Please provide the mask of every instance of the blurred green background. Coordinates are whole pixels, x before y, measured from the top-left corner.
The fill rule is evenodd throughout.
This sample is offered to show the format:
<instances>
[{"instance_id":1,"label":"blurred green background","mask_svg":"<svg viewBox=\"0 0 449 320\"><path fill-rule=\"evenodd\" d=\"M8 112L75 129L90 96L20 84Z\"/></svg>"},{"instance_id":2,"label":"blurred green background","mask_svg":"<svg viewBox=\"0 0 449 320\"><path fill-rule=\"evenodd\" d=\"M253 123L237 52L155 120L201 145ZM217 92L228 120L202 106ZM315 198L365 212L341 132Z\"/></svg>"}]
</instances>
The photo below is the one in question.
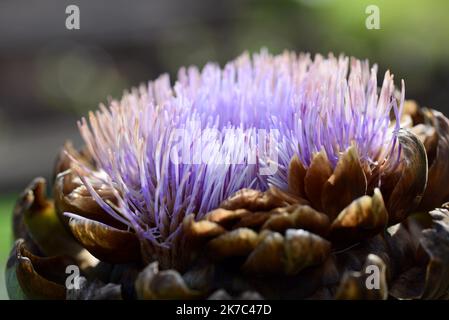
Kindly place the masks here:
<instances>
[{"instance_id":1,"label":"blurred green background","mask_svg":"<svg viewBox=\"0 0 449 320\"><path fill-rule=\"evenodd\" d=\"M168 72L173 78L179 66L194 64L202 66L208 61L216 61L222 64L246 50L256 51L265 46L274 53L287 49L326 54L331 51L368 59L379 64L380 74L389 68L395 75L397 83L403 78L406 84L406 96L449 114L449 0L414 1L398 0L228 0L224 1L204 0L127 1L123 0L44 0L36 1L14 0L0 0L0 278L0 298L5 298L4 281L4 266L11 243L10 220L14 197L36 176L50 177L54 156L67 138L80 143L75 121L109 97L120 97L124 89L157 77L161 72ZM69 31L65 27L65 7L70 4L78 4L81 14L81 29ZM380 12L380 30L368 30L365 25L367 5L378 5Z\"/></svg>"},{"instance_id":2,"label":"blurred green background","mask_svg":"<svg viewBox=\"0 0 449 320\"><path fill-rule=\"evenodd\" d=\"M0 200L0 233L1 237L0 242L0 266L2 269L0 273L0 299L8 299L4 284L4 270L9 251L10 251L11 240L11 221L10 214L12 211L14 200L14 196L7 196L3 195Z\"/></svg>"}]
</instances>

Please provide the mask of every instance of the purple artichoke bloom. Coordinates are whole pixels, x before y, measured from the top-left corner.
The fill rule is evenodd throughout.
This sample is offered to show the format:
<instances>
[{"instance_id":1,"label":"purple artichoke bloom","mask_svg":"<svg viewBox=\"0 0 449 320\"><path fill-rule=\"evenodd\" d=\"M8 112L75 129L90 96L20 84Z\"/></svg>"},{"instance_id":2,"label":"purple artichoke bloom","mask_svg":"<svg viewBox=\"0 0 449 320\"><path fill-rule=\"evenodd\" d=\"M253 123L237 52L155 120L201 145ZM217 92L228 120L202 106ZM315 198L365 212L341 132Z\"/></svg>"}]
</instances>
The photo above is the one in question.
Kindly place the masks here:
<instances>
[{"instance_id":1,"label":"purple artichoke bloom","mask_svg":"<svg viewBox=\"0 0 449 320\"><path fill-rule=\"evenodd\" d=\"M404 83L400 92L396 90L391 73L386 72L381 87L377 86L377 66L370 67L368 62L346 57L297 55L289 52L274 56L263 51L254 55L244 54L222 68L210 62L200 71L195 67L181 69L173 86L167 75L124 95L120 101L113 101L78 123L85 146L78 151L67 143L56 161L53 200L45 196L45 179L35 179L20 197L14 212L14 233L16 241L7 268L10 297L73 299L122 298L157 299L228 298L320 298L329 299L446 298L449 286L449 219L447 181L449 177L449 120L440 113L404 100ZM68 287L61 272L68 266L80 268L85 281L80 290ZM379 269L378 288L374 290L366 285L369 273L363 271L374 266Z\"/></svg>"},{"instance_id":2,"label":"purple artichoke bloom","mask_svg":"<svg viewBox=\"0 0 449 320\"><path fill-rule=\"evenodd\" d=\"M113 101L109 107L101 106L99 112L89 114L89 121L82 119L79 125L82 136L98 168L92 170L80 164L77 171L88 190L105 211L137 233L141 239L147 239L155 252L169 252L174 242L179 241L182 221L187 214L194 213L198 219L219 206L221 202L242 188L251 188L265 191L271 185L287 189L287 171L290 160L296 153L304 165L309 165L314 154L323 149L334 167L342 153L354 143L362 160L369 165L384 161L394 149L394 129L398 129L404 94L403 88L400 106L395 103L393 78L387 71L379 96L377 90L376 65L370 69L367 61L331 56L324 58L318 54L313 61L308 54L297 55L289 52L276 56L263 51L251 57L246 53L222 68L209 62L200 72L196 67L181 68L173 88L167 75L124 95L121 101ZM113 190L117 201L115 205L102 199L95 188L106 184ZM261 169L273 165L272 175L263 174ZM393 110L396 120L396 127L392 127L389 115ZM270 134L270 139L259 134L260 130Z\"/></svg>"}]
</instances>

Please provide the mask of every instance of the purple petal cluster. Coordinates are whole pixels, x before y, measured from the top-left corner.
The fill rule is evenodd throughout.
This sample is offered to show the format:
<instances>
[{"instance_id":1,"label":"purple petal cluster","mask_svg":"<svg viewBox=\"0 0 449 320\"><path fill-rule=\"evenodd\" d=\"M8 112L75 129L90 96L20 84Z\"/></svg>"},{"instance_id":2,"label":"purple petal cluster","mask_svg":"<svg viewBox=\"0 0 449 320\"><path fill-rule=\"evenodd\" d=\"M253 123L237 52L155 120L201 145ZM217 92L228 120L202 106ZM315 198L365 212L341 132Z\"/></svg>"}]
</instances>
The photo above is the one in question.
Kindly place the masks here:
<instances>
[{"instance_id":1,"label":"purple petal cluster","mask_svg":"<svg viewBox=\"0 0 449 320\"><path fill-rule=\"evenodd\" d=\"M324 150L333 166L337 164L340 154L354 143L362 160L373 166L387 159L395 143L394 131L398 129L404 97L403 85L400 98L396 99L393 78L387 71L379 92L377 81L377 66L370 67L367 61L331 56L325 58L319 55L313 59L307 54L284 53L276 56L262 51L254 55L244 54L222 68L210 62L200 71L197 67L181 68L173 87L167 75L124 95L120 101L114 101L79 122L81 134L96 163L95 171L80 165L78 171L82 180L100 205L109 213L127 225L142 238L161 248L169 248L181 232L181 221L188 213L195 213L198 218L218 206L220 202L242 188L266 189L272 184L285 189L288 164L295 153L307 167L315 153ZM116 190L117 204L105 203L93 189L102 185L112 186ZM276 170L269 175L262 173L261 169L274 165Z\"/></svg>"}]
</instances>

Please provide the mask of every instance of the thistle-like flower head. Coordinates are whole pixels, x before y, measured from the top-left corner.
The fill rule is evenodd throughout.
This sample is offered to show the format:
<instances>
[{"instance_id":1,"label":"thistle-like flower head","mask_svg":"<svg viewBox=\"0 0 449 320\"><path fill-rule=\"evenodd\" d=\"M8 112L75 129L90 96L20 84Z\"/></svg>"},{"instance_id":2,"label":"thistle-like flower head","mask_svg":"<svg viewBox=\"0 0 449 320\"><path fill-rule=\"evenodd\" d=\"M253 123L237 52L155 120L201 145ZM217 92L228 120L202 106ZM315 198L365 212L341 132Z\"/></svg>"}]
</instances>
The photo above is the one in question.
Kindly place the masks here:
<instances>
[{"instance_id":1,"label":"thistle-like flower head","mask_svg":"<svg viewBox=\"0 0 449 320\"><path fill-rule=\"evenodd\" d=\"M195 67L181 68L173 87L166 75L123 96L122 100L112 102L79 123L80 131L96 166L91 167L78 163L77 172L85 186L103 209L149 243L153 250L167 252L179 239L181 222L187 214L194 213L198 219L219 205L223 200L242 188L265 190L271 185L287 190L287 172L290 161L295 154L306 168L315 154L323 150L334 168L342 153L351 146L355 146L361 161L372 167L380 164L390 157L397 157L394 130L398 130L404 95L403 87L399 103L395 96L393 78L387 71L379 93L377 82L377 66L370 67L368 62L342 56L338 58L331 55L327 58L318 55L312 60L308 54L297 55L289 52L275 56L263 51L251 57L245 53L221 69L217 64L207 64L201 72ZM102 198L98 191L102 188L111 189L117 201L109 201ZM267 167L276 168L266 175L262 169Z\"/></svg>"},{"instance_id":2,"label":"thistle-like flower head","mask_svg":"<svg viewBox=\"0 0 449 320\"><path fill-rule=\"evenodd\" d=\"M345 57L297 55L289 52L274 57L264 51L252 56L245 54L221 68L215 64L207 64L202 71L194 67L182 68L173 84L166 75L124 95L120 101L112 101L78 123L86 147L77 150L68 142L56 161L52 199L46 196L45 178L36 178L22 193L14 210L14 235L16 242L7 265L9 297L87 299L110 298L167 299L218 298L339 298L343 299L430 298L447 297L449 282L449 213L447 181L449 177L449 120L441 113L404 100L404 83L401 92L396 91L392 76L388 71L378 87L376 66L370 68L368 62ZM80 289L68 289L65 271L74 265L79 266L83 281ZM380 269L379 290L366 288L367 266Z\"/></svg>"}]
</instances>

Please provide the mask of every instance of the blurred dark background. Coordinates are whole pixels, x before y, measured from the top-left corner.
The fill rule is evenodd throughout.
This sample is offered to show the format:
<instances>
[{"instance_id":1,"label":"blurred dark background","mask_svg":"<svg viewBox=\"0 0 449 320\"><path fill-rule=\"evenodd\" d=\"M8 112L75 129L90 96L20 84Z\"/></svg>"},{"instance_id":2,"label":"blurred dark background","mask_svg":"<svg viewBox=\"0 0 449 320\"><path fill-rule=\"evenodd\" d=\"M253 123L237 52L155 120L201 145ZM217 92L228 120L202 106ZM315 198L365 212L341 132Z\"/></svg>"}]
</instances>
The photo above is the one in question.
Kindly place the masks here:
<instances>
[{"instance_id":1,"label":"blurred dark background","mask_svg":"<svg viewBox=\"0 0 449 320\"><path fill-rule=\"evenodd\" d=\"M208 61L216 61L222 64L240 54L243 50L256 51L265 46L274 54L286 49L316 53L344 53L378 63L382 74L388 68L394 73L398 83L403 78L406 83L406 97L449 114L449 1L363 0L228 0L224 1L206 0L167 0L161 1L127 0L27 0L0 0L0 238L4 244L0 245L0 265L9 247L9 216L15 195L36 175L50 176L53 160L60 146L68 139L80 142L75 121L109 97L119 98L125 89L157 77L160 73L167 72L173 77L180 66L194 64L202 66ZM66 7L75 3L80 9L80 30L65 29ZM380 8L380 30L369 30L365 27L366 7L373 4ZM0 275L0 298L5 297L1 290L2 282Z\"/></svg>"}]
</instances>

